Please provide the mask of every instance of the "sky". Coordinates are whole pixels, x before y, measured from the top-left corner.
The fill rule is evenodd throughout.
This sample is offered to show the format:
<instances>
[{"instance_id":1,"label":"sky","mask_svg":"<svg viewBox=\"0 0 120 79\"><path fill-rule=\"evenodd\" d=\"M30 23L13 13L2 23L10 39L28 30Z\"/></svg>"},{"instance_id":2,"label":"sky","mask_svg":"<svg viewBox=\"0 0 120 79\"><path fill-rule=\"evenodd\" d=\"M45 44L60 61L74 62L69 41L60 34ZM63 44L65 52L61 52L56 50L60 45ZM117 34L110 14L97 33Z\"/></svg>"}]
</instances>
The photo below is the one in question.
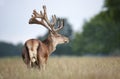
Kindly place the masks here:
<instances>
[{"instance_id":1,"label":"sky","mask_svg":"<svg viewBox=\"0 0 120 79\"><path fill-rule=\"evenodd\" d=\"M43 5L46 5L47 9L47 13L49 18L49 20L54 13L57 17L60 17L67 18L69 23L71 24L74 31L82 31L82 27L84 23L85 20L90 20L90 18L91 18L100 12L103 8L104 0L0 0L0 41L3 41L16 44L21 42L23 43L27 40L33 38L35 38L39 36L43 36L46 33L47 29L42 26L38 25L32 25L28 24L28 22L31 17L32 13L34 9L39 12L40 10L44 10L42 8Z\"/></svg>"}]
</instances>

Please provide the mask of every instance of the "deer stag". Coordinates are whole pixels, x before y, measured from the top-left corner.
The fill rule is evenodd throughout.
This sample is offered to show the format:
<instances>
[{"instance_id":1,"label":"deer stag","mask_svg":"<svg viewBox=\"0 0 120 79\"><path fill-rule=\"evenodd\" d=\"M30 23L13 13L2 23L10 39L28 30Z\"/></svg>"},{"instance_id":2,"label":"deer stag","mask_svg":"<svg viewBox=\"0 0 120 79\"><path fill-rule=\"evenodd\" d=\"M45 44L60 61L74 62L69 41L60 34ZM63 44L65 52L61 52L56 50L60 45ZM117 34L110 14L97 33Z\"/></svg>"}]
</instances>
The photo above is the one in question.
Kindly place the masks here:
<instances>
[{"instance_id":1,"label":"deer stag","mask_svg":"<svg viewBox=\"0 0 120 79\"><path fill-rule=\"evenodd\" d=\"M58 22L58 26L59 27L55 28L54 27L56 23L56 18L55 14L53 17L52 15L52 22L48 20L46 9L46 6L43 6L43 8L44 12L40 11L40 13L36 12L36 10L33 10L33 14L29 21L29 24L39 24L45 27L49 30L49 34L47 38L43 41L41 41L37 39L30 39L26 41L24 47L23 46L22 56L23 60L27 66L28 67L33 68L31 67L35 67L37 66L40 70L41 68L44 69L45 67L46 62L47 64L47 60L50 54L54 51L55 51L57 45L59 44L68 43L69 41L70 40L66 37L58 33L59 30L63 28L63 20L60 20L59 24Z\"/></svg>"}]
</instances>

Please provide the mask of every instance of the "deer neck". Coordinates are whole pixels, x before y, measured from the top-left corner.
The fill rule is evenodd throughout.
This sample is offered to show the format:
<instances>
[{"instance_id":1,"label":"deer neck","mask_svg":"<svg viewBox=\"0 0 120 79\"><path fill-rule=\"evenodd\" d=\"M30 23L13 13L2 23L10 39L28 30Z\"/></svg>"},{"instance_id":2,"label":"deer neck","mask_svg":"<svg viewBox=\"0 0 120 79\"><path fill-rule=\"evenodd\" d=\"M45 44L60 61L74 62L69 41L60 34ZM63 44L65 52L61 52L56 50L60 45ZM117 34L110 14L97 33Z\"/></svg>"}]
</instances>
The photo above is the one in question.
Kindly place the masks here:
<instances>
[{"instance_id":1,"label":"deer neck","mask_svg":"<svg viewBox=\"0 0 120 79\"><path fill-rule=\"evenodd\" d=\"M49 54L50 54L56 50L56 47L57 45L51 37L48 37L48 38L43 41L43 42L46 46L48 50Z\"/></svg>"}]
</instances>

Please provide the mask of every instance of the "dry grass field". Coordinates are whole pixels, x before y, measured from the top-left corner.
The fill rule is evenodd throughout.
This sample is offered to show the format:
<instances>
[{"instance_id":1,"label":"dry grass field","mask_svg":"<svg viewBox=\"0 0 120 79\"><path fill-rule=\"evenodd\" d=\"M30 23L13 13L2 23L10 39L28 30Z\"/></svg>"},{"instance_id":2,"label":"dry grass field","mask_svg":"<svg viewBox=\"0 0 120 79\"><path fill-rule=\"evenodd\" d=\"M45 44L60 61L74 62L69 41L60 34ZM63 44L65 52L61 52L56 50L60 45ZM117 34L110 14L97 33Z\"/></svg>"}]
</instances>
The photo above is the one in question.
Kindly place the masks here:
<instances>
[{"instance_id":1,"label":"dry grass field","mask_svg":"<svg viewBox=\"0 0 120 79\"><path fill-rule=\"evenodd\" d=\"M14 58L0 58L0 79L120 79L120 58L118 57L50 57L48 61L47 67L45 71L40 71L36 69L32 69L30 70L26 68L26 66L23 62L21 58L17 57L12 57Z\"/></svg>"}]
</instances>

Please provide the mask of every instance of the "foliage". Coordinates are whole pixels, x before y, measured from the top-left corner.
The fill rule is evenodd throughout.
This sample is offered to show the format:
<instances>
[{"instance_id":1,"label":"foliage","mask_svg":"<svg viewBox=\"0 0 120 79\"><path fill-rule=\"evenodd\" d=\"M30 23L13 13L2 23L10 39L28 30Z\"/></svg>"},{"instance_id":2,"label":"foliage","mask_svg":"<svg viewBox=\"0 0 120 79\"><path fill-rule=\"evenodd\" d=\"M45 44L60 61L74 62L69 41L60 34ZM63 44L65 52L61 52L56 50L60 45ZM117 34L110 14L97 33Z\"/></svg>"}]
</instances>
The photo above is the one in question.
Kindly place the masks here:
<instances>
[{"instance_id":1,"label":"foliage","mask_svg":"<svg viewBox=\"0 0 120 79\"><path fill-rule=\"evenodd\" d=\"M74 46L73 48L75 52L80 52L82 54L89 54L87 53L96 54L104 54L108 55L108 54L117 50L120 50L120 20L119 16L120 12L120 1L118 0L114 1L110 0L105 0L105 6L106 10L102 11L91 19L89 22L85 22L85 24L83 26L83 32L81 33L77 33L75 36L75 40L74 38L75 42L74 40L75 43L73 44Z\"/></svg>"},{"instance_id":2,"label":"foliage","mask_svg":"<svg viewBox=\"0 0 120 79\"><path fill-rule=\"evenodd\" d=\"M4 42L0 42L0 57L9 56L16 56L21 55L21 50L22 52L21 48L22 50L22 44L21 43L17 45L12 45L14 44Z\"/></svg>"}]
</instances>

